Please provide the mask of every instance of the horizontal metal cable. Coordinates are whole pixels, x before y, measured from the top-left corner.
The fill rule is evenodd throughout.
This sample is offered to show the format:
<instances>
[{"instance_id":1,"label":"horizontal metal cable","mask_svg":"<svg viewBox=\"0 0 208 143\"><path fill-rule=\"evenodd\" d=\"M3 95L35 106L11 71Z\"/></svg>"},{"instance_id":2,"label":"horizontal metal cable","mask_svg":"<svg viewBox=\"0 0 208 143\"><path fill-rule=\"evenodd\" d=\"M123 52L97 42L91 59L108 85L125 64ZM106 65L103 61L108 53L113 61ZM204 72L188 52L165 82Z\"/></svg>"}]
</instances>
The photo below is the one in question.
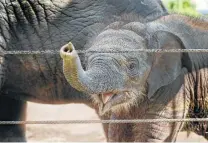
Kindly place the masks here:
<instances>
[{"instance_id":1,"label":"horizontal metal cable","mask_svg":"<svg viewBox=\"0 0 208 143\"><path fill-rule=\"evenodd\" d=\"M54 121L50 120L44 121L0 121L0 125L18 124L93 124L104 123L102 124L111 123L116 124L133 123L138 123L142 124L147 123L166 122L208 122L208 118L190 118L186 119L144 119L126 120L66 120Z\"/></svg>"},{"instance_id":2,"label":"horizontal metal cable","mask_svg":"<svg viewBox=\"0 0 208 143\"><path fill-rule=\"evenodd\" d=\"M161 49L137 49L135 50L124 50L120 51L106 50L89 50L91 51L85 50L76 50L78 54L91 53L130 53L139 52L156 53L189 53L187 52L192 53L207 52L208 54L208 49L167 49L169 50ZM34 55L51 54L59 54L60 52L61 51L53 50L45 50L41 51L43 50L37 51L23 51L19 50L21 51L2 51L2 54L7 55L32 55L36 54Z\"/></svg>"}]
</instances>

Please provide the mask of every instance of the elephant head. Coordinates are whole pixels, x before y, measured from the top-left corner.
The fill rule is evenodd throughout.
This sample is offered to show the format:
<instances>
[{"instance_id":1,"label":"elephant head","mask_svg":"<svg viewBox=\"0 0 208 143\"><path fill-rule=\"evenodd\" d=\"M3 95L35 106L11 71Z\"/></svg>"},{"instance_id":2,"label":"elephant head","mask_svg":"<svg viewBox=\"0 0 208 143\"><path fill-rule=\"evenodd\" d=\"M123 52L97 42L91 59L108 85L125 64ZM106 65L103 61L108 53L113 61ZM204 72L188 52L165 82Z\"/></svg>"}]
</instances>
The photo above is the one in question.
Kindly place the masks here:
<instances>
[{"instance_id":1,"label":"elephant head","mask_svg":"<svg viewBox=\"0 0 208 143\"><path fill-rule=\"evenodd\" d=\"M100 104L100 110L102 114L109 110L115 111L118 109L123 109L120 107L128 107L146 99L152 99L154 94L162 87L171 83L180 75L182 70L181 53L157 53L137 52L138 49L179 49L183 48L183 44L178 36L170 32L162 30L158 30L154 25L142 24L138 22L123 24L119 23L113 24L100 34L98 36L94 41L92 45L88 50L86 55L87 63L87 70L83 69L80 61L75 49L71 43L68 44L62 47L60 53L63 60L63 67L65 76L67 80L71 85L73 87L78 90L89 94L94 100Z\"/></svg>"}]
</instances>

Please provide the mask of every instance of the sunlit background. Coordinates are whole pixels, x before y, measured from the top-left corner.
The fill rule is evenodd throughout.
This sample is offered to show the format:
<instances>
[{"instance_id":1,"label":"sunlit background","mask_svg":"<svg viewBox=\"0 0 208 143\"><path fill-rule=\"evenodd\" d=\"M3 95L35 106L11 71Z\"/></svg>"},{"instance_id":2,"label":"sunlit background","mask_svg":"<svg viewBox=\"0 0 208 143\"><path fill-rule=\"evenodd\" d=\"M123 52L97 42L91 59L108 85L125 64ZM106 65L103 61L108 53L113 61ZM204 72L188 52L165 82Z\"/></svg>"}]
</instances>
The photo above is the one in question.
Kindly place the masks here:
<instances>
[{"instance_id":1,"label":"sunlit background","mask_svg":"<svg viewBox=\"0 0 208 143\"><path fill-rule=\"evenodd\" d=\"M162 0L167 8L170 12L177 12L190 15L193 16L199 16L203 14L204 15L208 15L208 0Z\"/></svg>"}]
</instances>

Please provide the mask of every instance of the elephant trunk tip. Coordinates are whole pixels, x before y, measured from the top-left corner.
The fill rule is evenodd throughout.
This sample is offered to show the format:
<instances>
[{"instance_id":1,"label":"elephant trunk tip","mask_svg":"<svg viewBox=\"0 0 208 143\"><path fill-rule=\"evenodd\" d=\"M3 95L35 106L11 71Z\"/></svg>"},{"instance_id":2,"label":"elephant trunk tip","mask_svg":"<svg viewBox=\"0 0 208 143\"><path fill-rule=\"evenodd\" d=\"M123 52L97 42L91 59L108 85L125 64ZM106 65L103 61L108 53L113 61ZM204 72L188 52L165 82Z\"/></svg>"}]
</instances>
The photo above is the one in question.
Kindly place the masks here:
<instances>
[{"instance_id":1,"label":"elephant trunk tip","mask_svg":"<svg viewBox=\"0 0 208 143\"><path fill-rule=\"evenodd\" d=\"M71 56L72 57L76 55L77 55L76 51L72 43L70 41L69 43L63 46L60 51L60 57L61 55L62 59L66 59L66 58Z\"/></svg>"}]
</instances>

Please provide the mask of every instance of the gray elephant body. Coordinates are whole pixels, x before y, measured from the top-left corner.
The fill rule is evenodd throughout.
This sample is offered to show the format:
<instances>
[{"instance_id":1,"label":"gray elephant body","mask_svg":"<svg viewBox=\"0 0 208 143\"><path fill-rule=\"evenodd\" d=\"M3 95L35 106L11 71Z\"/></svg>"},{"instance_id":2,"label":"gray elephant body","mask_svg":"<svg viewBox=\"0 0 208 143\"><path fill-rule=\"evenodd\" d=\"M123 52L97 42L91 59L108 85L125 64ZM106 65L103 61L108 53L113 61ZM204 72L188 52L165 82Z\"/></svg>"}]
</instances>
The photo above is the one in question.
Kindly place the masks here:
<instances>
[{"instance_id":1,"label":"gray elephant body","mask_svg":"<svg viewBox=\"0 0 208 143\"><path fill-rule=\"evenodd\" d=\"M90 94L98 104L101 118L120 119L180 119L188 117L207 117L208 81L208 54L203 52L193 53L174 52L172 53L149 53L136 51L142 49L170 50L195 49L207 49L208 45L208 23L206 18L196 19L181 15L173 14L161 18L155 21L144 24L137 22L119 22L112 24L96 37L88 51L89 52L86 56L87 62L87 70L83 70L78 57L72 45L62 47L61 54L63 61L65 77L72 86L81 91ZM105 130L109 140L114 142L121 141L156 142L173 141L176 139L178 132L182 129L184 124L180 122L154 122L143 124L105 124ZM208 130L203 125L203 131ZM128 51L135 50L134 52L126 52ZM196 123L191 125L197 125Z\"/></svg>"},{"instance_id":2,"label":"gray elephant body","mask_svg":"<svg viewBox=\"0 0 208 143\"><path fill-rule=\"evenodd\" d=\"M8 0L4 0L0 2L0 41L1 51L27 51L52 50L58 51L59 47L71 39L80 50L84 50L86 44L91 38L95 36L101 31L110 23L121 19L122 15L126 15L129 14L136 17L139 16L143 17L146 21L150 21L168 13L166 12L160 0L144 0L121 0L70 0L66 1L52 0L16 0L12 1ZM26 101L51 104L74 103L84 103L92 107L91 99L68 85L65 79L62 70L60 55L49 54L33 55L16 54L18 55L2 55L0 67L1 78L0 85L1 89L0 104L0 121L14 121L25 120ZM23 141L25 140L24 136L25 126L13 125L8 126L0 125L0 141Z\"/></svg>"}]
</instances>

